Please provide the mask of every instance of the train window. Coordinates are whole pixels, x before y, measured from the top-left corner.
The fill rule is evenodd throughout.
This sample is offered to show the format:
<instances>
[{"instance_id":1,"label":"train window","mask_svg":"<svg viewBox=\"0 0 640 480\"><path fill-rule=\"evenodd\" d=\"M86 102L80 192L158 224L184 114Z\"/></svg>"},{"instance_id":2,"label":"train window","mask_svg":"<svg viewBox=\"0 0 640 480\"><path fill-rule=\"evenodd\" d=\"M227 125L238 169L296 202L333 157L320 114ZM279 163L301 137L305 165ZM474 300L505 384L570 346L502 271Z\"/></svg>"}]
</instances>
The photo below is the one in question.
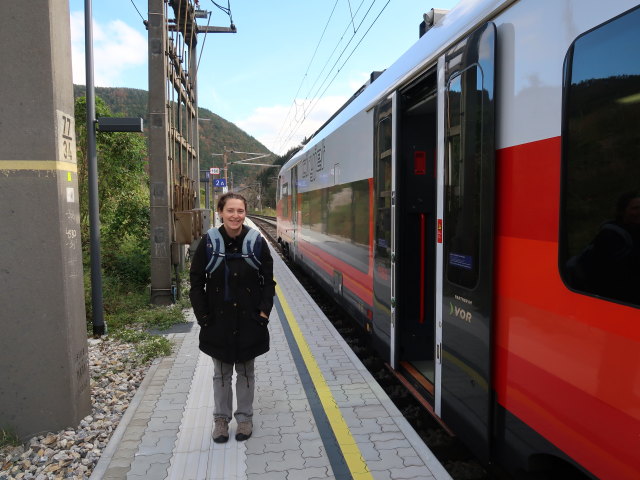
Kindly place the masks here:
<instances>
[{"instance_id":1,"label":"train window","mask_svg":"<svg viewBox=\"0 0 640 480\"><path fill-rule=\"evenodd\" d=\"M391 116L386 116L379 121L377 131L376 146L378 161L376 188L376 208L377 212L375 249L379 257L390 258L391 246L391 215L392 171L391 158L392 160L392 120Z\"/></svg>"},{"instance_id":2,"label":"train window","mask_svg":"<svg viewBox=\"0 0 640 480\"><path fill-rule=\"evenodd\" d=\"M620 302L640 305L640 57L637 53L637 47L640 43L640 7L580 36L569 49L565 62L563 136L563 179L559 265L565 283L572 289Z\"/></svg>"},{"instance_id":3,"label":"train window","mask_svg":"<svg viewBox=\"0 0 640 480\"><path fill-rule=\"evenodd\" d=\"M478 281L478 261L480 238L480 183L482 147L483 74L478 65L473 65L450 78L447 91L447 143L445 173L445 255L446 275L450 282L472 289Z\"/></svg>"},{"instance_id":4,"label":"train window","mask_svg":"<svg viewBox=\"0 0 640 480\"><path fill-rule=\"evenodd\" d=\"M367 246L369 245L370 233L369 226L370 222L369 205L369 180L362 180L353 183L353 199L352 203L353 213L352 230L351 237L354 243Z\"/></svg>"},{"instance_id":5,"label":"train window","mask_svg":"<svg viewBox=\"0 0 640 480\"><path fill-rule=\"evenodd\" d=\"M287 218L289 214L289 207L288 202L289 198L288 193L288 183L284 183L282 186L281 191L282 197L282 217Z\"/></svg>"},{"instance_id":6,"label":"train window","mask_svg":"<svg viewBox=\"0 0 640 480\"><path fill-rule=\"evenodd\" d=\"M326 205L326 227L326 234L357 244L364 245L369 245L369 187L368 180L361 180L352 183L330 187L327 193L327 199L317 198L317 205ZM310 228L314 230L314 224L310 222Z\"/></svg>"},{"instance_id":7,"label":"train window","mask_svg":"<svg viewBox=\"0 0 640 480\"><path fill-rule=\"evenodd\" d=\"M321 233L325 232L324 222L323 217L324 213L323 202L324 191L321 189L317 189L302 194L302 201L301 216L302 228Z\"/></svg>"}]
</instances>

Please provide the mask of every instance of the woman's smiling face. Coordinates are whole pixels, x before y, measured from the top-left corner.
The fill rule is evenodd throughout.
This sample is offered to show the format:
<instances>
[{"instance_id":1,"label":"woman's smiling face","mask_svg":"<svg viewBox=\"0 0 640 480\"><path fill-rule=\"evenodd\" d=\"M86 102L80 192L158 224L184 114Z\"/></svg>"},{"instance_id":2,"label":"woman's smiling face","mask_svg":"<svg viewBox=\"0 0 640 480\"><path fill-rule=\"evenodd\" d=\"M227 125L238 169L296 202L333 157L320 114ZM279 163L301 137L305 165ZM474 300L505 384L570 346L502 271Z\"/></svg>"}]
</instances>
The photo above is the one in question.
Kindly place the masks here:
<instances>
[{"instance_id":1,"label":"woman's smiling face","mask_svg":"<svg viewBox=\"0 0 640 480\"><path fill-rule=\"evenodd\" d=\"M245 203L241 199L230 198L226 202L220 214L225 229L228 235L232 237L238 236L241 232L246 215Z\"/></svg>"}]
</instances>

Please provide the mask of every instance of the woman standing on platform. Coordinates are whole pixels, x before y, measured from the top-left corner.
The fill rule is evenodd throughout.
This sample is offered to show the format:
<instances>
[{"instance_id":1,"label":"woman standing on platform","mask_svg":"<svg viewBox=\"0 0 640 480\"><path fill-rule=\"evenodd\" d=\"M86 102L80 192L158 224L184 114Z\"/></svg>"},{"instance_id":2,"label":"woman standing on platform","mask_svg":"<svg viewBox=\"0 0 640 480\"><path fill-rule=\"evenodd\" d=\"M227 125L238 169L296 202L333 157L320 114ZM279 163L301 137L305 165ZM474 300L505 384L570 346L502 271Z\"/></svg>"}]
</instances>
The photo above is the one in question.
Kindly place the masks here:
<instances>
[{"instance_id":1,"label":"woman standing on platform","mask_svg":"<svg viewBox=\"0 0 640 480\"><path fill-rule=\"evenodd\" d=\"M236 440L243 441L251 437L254 393L254 358L269 351L268 318L273 305L275 286L273 278L273 261L266 241L260 237L255 241L262 246L255 249L256 261L253 265L242 254L243 241L252 229L244 224L247 205L244 197L234 193L228 193L219 198L217 209L223 225L218 229L221 238L212 230L203 236L193 257L190 272L190 299L200 328L199 349L213 358L214 366L213 386L214 394L214 428L212 436L215 443L224 443L229 439L228 426L232 414L233 394L231 382L234 365L237 375L236 383L237 409L234 415L238 424ZM212 271L211 257L221 252L221 263ZM223 242L223 249L215 247L215 237Z\"/></svg>"}]
</instances>

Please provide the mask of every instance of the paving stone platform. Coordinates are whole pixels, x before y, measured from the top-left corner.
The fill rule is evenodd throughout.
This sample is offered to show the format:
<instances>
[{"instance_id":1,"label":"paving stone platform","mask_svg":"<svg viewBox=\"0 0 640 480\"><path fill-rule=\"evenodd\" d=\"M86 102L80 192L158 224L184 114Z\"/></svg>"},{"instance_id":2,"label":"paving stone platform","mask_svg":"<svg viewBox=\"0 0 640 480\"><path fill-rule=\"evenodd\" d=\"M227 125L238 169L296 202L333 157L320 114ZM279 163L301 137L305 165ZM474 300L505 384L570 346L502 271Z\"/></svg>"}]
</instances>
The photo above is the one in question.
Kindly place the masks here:
<instances>
[{"instance_id":1,"label":"paving stone platform","mask_svg":"<svg viewBox=\"0 0 640 480\"><path fill-rule=\"evenodd\" d=\"M174 353L152 365L95 469L90 479L154 479L224 479L289 480L347 478L386 480L391 479L452 479L277 255L273 251L275 279L278 284L278 308L274 308L270 317L271 350L256 360L256 395L254 405L253 436L245 442L235 442L236 420L230 422L230 441L225 444L215 444L211 438L213 423L212 360L198 350L198 327L192 312L188 312L190 322L182 332L167 334L175 344Z\"/></svg>"}]
</instances>

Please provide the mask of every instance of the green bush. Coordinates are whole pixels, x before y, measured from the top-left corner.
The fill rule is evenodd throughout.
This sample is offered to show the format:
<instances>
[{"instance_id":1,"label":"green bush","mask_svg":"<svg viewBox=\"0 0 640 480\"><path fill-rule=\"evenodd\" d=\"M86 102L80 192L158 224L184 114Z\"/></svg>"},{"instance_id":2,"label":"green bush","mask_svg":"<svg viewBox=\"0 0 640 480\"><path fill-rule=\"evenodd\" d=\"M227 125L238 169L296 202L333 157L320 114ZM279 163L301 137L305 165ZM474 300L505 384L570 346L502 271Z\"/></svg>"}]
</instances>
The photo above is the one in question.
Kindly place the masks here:
<instances>
[{"instance_id":1,"label":"green bush","mask_svg":"<svg viewBox=\"0 0 640 480\"><path fill-rule=\"evenodd\" d=\"M124 328L114 333L114 337L126 343L131 343L136 345L135 349L137 357L137 361L142 364L146 363L158 357L167 356L171 354L172 350L172 344L170 340L162 336L153 335L141 330Z\"/></svg>"},{"instance_id":2,"label":"green bush","mask_svg":"<svg viewBox=\"0 0 640 480\"><path fill-rule=\"evenodd\" d=\"M145 331L126 328L121 328L114 333L113 337L127 343L139 343L149 339L153 336Z\"/></svg>"},{"instance_id":3,"label":"green bush","mask_svg":"<svg viewBox=\"0 0 640 480\"><path fill-rule=\"evenodd\" d=\"M185 321L182 311L184 303L168 307L153 307L149 305L150 255L149 231L150 227L149 194L149 180L147 172L147 149L144 136L139 133L98 133L97 138L98 182L102 272L102 287L104 315L108 333L128 343L135 343L140 361L144 362L161 355L168 355L171 351L171 343L165 338L151 335L144 330L153 329L166 330L175 324ZM89 241L87 137L86 127L79 121L76 126L81 233L83 252L85 295L88 331L92 333L93 313L91 287ZM86 114L86 99L82 97L76 100L75 109L76 118L84 118ZM109 108L100 98L96 98L96 115L101 116L112 116Z\"/></svg>"},{"instance_id":4,"label":"green bush","mask_svg":"<svg viewBox=\"0 0 640 480\"><path fill-rule=\"evenodd\" d=\"M181 306L178 303L167 307L154 307L145 311L141 319L146 328L152 328L160 330L165 330L176 324L186 322Z\"/></svg>"},{"instance_id":5,"label":"green bush","mask_svg":"<svg viewBox=\"0 0 640 480\"><path fill-rule=\"evenodd\" d=\"M109 249L105 249L105 254L103 258L103 264L105 272L113 276L126 284L133 286L142 286L148 284L150 277L150 258L149 243L147 239L142 242L137 238L129 234L122 234L119 244L112 244Z\"/></svg>"},{"instance_id":6,"label":"green bush","mask_svg":"<svg viewBox=\"0 0 640 480\"><path fill-rule=\"evenodd\" d=\"M136 350L141 362L145 363L155 358L170 355L172 351L172 344L166 337L160 336L152 336L147 340L142 342L137 345Z\"/></svg>"},{"instance_id":7,"label":"green bush","mask_svg":"<svg viewBox=\"0 0 640 480\"><path fill-rule=\"evenodd\" d=\"M0 448L11 446L17 446L21 444L20 440L17 435L13 432L9 430L0 429Z\"/></svg>"}]
</instances>

